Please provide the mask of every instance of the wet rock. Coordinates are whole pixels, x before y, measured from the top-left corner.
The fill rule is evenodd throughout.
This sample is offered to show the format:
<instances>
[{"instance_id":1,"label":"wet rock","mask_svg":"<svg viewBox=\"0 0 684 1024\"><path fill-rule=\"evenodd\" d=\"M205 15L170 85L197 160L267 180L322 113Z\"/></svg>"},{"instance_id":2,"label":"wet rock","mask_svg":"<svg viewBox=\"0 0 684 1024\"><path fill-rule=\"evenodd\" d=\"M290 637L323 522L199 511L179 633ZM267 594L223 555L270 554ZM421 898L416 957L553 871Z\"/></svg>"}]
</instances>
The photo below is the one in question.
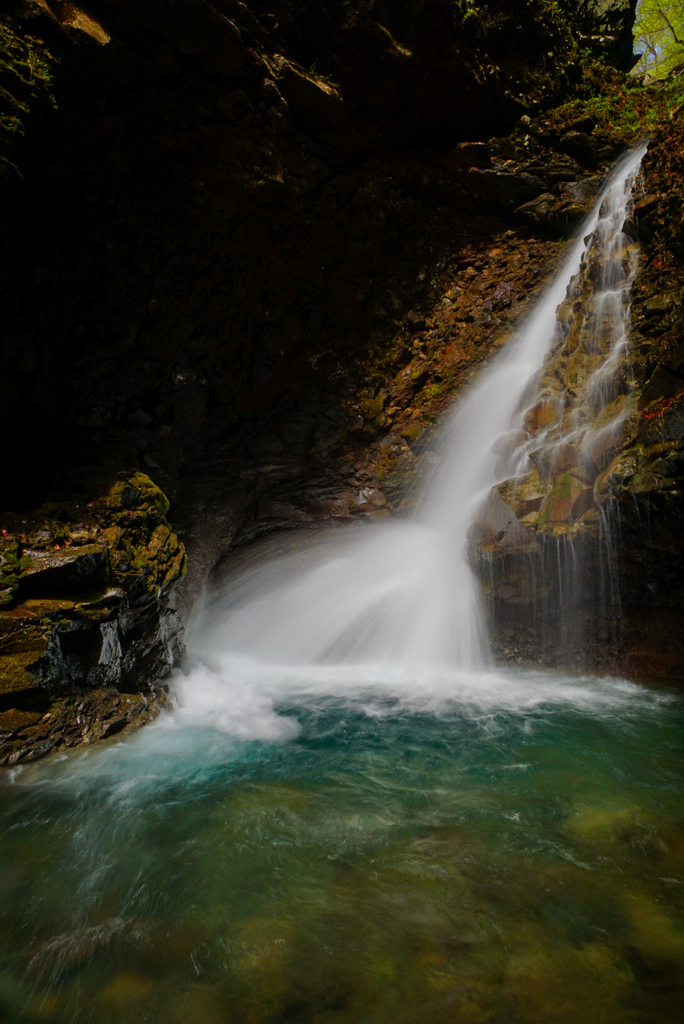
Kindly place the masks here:
<instances>
[{"instance_id":1,"label":"wet rock","mask_svg":"<svg viewBox=\"0 0 684 1024\"><path fill-rule=\"evenodd\" d=\"M658 314L663 313L669 309L672 306L673 302L671 297L666 295L658 295L647 300L642 307L643 311L648 314Z\"/></svg>"},{"instance_id":2,"label":"wet rock","mask_svg":"<svg viewBox=\"0 0 684 1024\"><path fill-rule=\"evenodd\" d=\"M482 202L506 210L513 210L529 202L543 192L544 188L543 184L538 178L525 172L516 173L496 168L487 169L471 168L467 174L468 184L474 195Z\"/></svg>"},{"instance_id":3,"label":"wet rock","mask_svg":"<svg viewBox=\"0 0 684 1024\"><path fill-rule=\"evenodd\" d=\"M11 709L0 713L0 735L5 734L11 735L28 726L34 725L43 718L40 712L24 711L17 709Z\"/></svg>"},{"instance_id":4,"label":"wet rock","mask_svg":"<svg viewBox=\"0 0 684 1024\"><path fill-rule=\"evenodd\" d=\"M589 168L595 168L598 164L598 153L596 145L589 135L583 132L577 131L569 131L563 135L560 144L565 152L575 159L581 166Z\"/></svg>"},{"instance_id":5,"label":"wet rock","mask_svg":"<svg viewBox=\"0 0 684 1024\"><path fill-rule=\"evenodd\" d=\"M470 543L482 549L525 549L535 546L534 535L519 522L514 510L505 502L497 488L492 488L484 504L479 511L469 531L468 538Z\"/></svg>"},{"instance_id":6,"label":"wet rock","mask_svg":"<svg viewBox=\"0 0 684 1024\"><path fill-rule=\"evenodd\" d=\"M87 689L65 688L55 693L39 693L24 697L24 706L0 713L0 764L14 764L36 760L51 752L67 750L85 743L91 743L129 732L151 721L172 707L167 691L162 687L145 687L145 692L131 693L120 693L116 688L101 686Z\"/></svg>"},{"instance_id":7,"label":"wet rock","mask_svg":"<svg viewBox=\"0 0 684 1024\"><path fill-rule=\"evenodd\" d=\"M524 426L531 435L558 422L560 411L558 402L556 400L542 399L524 414Z\"/></svg>"},{"instance_id":8,"label":"wet rock","mask_svg":"<svg viewBox=\"0 0 684 1024\"><path fill-rule=\"evenodd\" d=\"M585 486L579 492L573 504L570 516L571 521L582 519L587 522L586 515L592 510L596 508L595 495L593 486Z\"/></svg>"},{"instance_id":9,"label":"wet rock","mask_svg":"<svg viewBox=\"0 0 684 1024\"><path fill-rule=\"evenodd\" d=\"M639 405L642 409L659 400L677 395L684 391L684 381L681 376L663 365L658 365L655 370L644 386L639 399Z\"/></svg>"},{"instance_id":10,"label":"wet rock","mask_svg":"<svg viewBox=\"0 0 684 1024\"><path fill-rule=\"evenodd\" d=\"M659 193L653 193L642 197L635 203L632 214L625 226L627 233L640 240L647 241L653 237L655 228L655 222L664 197Z\"/></svg>"},{"instance_id":11,"label":"wet rock","mask_svg":"<svg viewBox=\"0 0 684 1024\"><path fill-rule=\"evenodd\" d=\"M492 447L493 453L507 459L519 449L525 445L530 439L531 435L525 431L510 431L497 439Z\"/></svg>"},{"instance_id":12,"label":"wet rock","mask_svg":"<svg viewBox=\"0 0 684 1024\"><path fill-rule=\"evenodd\" d=\"M57 591L67 592L80 589L90 589L100 587L108 582L110 573L108 551L105 545L90 544L73 549L65 548L46 552L24 551L22 562L18 593L22 597L26 597L53 593Z\"/></svg>"},{"instance_id":13,"label":"wet rock","mask_svg":"<svg viewBox=\"0 0 684 1024\"><path fill-rule=\"evenodd\" d=\"M586 489L591 492L591 488L586 488L568 471L564 471L553 484L551 490L545 497L540 509L539 516L540 522L554 524L568 523L573 520L575 506ZM577 507L585 511L588 506L583 503L587 500L584 497Z\"/></svg>"},{"instance_id":14,"label":"wet rock","mask_svg":"<svg viewBox=\"0 0 684 1024\"><path fill-rule=\"evenodd\" d=\"M507 504L512 507L519 519L527 521L528 516L538 511L549 489L548 484L542 482L537 470L533 469L525 475L518 477L499 485L498 489Z\"/></svg>"},{"instance_id":15,"label":"wet rock","mask_svg":"<svg viewBox=\"0 0 684 1024\"><path fill-rule=\"evenodd\" d=\"M0 551L0 592L4 595L0 616L0 698L6 707L21 709L21 702L45 692L58 695L67 687L97 686L144 687L168 674L183 654L182 625L179 615L169 605L169 594L185 573L185 551L164 518L170 503L148 476L137 472L105 484L93 500L46 503L41 510L21 516L3 516L4 534ZM75 545L68 538L75 536L98 542ZM66 517L74 517L73 527ZM109 725L109 733L119 725Z\"/></svg>"}]
</instances>

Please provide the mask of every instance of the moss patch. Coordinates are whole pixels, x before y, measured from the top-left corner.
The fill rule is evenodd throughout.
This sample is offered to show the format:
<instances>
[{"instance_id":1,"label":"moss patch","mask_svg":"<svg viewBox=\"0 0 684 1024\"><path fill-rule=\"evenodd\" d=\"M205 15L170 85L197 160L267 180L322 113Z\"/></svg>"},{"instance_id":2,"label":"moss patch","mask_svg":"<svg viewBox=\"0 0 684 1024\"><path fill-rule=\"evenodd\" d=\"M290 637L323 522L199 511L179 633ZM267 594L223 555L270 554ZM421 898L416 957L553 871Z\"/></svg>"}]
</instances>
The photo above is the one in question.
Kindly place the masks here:
<instances>
[{"instance_id":1,"label":"moss patch","mask_svg":"<svg viewBox=\"0 0 684 1024\"><path fill-rule=\"evenodd\" d=\"M28 34L20 36L8 17L0 17L0 184L22 176L16 161L15 151L18 140L25 136L31 119L37 111L55 107L53 91L54 78L59 69L59 62L49 51L43 42Z\"/></svg>"}]
</instances>

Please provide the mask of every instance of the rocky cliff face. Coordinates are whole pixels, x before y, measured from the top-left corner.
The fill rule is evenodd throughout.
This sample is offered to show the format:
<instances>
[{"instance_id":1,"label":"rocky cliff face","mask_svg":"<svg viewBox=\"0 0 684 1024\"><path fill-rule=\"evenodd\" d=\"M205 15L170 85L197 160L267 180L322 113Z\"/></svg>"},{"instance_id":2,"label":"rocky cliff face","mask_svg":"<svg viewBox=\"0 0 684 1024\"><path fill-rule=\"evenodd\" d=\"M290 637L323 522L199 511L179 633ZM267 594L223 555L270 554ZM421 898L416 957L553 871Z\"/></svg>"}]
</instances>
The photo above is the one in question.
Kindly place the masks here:
<instances>
[{"instance_id":1,"label":"rocky cliff face","mask_svg":"<svg viewBox=\"0 0 684 1024\"><path fill-rule=\"evenodd\" d=\"M367 349L366 338L399 312L395 300L410 309L428 288L426 266L440 261L423 221L439 208L453 234L472 210L509 211L549 190L543 174L522 177L471 151L453 152L456 143L507 134L518 119L597 88L581 63L578 42L556 5L537 0L487 4L420 2L393 4L281 4L275 13L257 3L95 2L9 4L18 14L6 22L8 115L4 133L7 175L22 180L5 189L3 285L15 299L6 313L3 356L13 370L3 380L3 425L20 433L32 450L30 461L15 446L2 452L5 474L16 480L17 499L41 498L60 463L99 457L104 447L127 463L148 459L162 468L161 484L174 497L197 446L246 428L284 400L292 407L300 375L331 351L347 366ZM571 160L553 182L574 182L582 171ZM58 463L44 443L47 423L62 455Z\"/></svg>"},{"instance_id":2,"label":"rocky cliff face","mask_svg":"<svg viewBox=\"0 0 684 1024\"><path fill-rule=\"evenodd\" d=\"M4 434L19 440L2 448L5 507L41 526L40 503L80 482L87 503L95 498L86 467L106 461L111 483L143 470L170 496L172 524L188 548L188 573L170 601L188 617L211 569L231 549L273 530L386 513L396 504L445 405L513 329L556 262L565 238L591 203L603 171L639 127L605 98L618 95L629 58L634 2L567 4L536 0L289 3L96 0L12 3L2 2L3 101L0 141L4 169L2 283L12 300L5 314L1 413ZM79 670L78 687L93 683L102 650ZM162 520L123 543L147 550ZM170 588L166 585L154 614L166 621ZM77 533L81 512L65 515ZM142 652L137 677L148 672Z\"/></svg>"},{"instance_id":3,"label":"rocky cliff face","mask_svg":"<svg viewBox=\"0 0 684 1024\"><path fill-rule=\"evenodd\" d=\"M650 676L680 676L683 662L680 621L684 598L682 587L681 516L684 378L682 372L680 307L682 280L681 204L676 196L681 172L682 113L681 109L653 136L634 203L607 257L600 237L593 239L579 276L558 312L558 337L532 390L519 433L502 439L502 456L512 462L525 452L526 467L494 491L473 533L474 559L486 590L498 651L521 660L597 666Z\"/></svg>"},{"instance_id":4,"label":"rocky cliff face","mask_svg":"<svg viewBox=\"0 0 684 1024\"><path fill-rule=\"evenodd\" d=\"M625 671L681 677L684 657L680 612L684 604L682 545L682 490L684 486L684 225L681 200L684 165L684 111L681 106L654 135L644 162L643 195L635 205L633 228L641 243L641 267L633 290L631 351L638 414L634 431L612 465L604 488L619 512L622 530L619 563L625 617L619 662Z\"/></svg>"}]
</instances>

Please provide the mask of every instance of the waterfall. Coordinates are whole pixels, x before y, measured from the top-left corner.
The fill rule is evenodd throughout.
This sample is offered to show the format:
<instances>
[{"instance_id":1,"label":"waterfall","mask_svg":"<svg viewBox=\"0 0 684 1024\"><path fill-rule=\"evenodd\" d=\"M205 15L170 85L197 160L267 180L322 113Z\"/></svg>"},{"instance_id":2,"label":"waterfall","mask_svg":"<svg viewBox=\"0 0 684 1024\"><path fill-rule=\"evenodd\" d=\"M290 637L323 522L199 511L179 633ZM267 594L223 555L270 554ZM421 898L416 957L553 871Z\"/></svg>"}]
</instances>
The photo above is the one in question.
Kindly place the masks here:
<instances>
[{"instance_id":1,"label":"waterfall","mask_svg":"<svg viewBox=\"0 0 684 1024\"><path fill-rule=\"evenodd\" d=\"M528 468L535 449L551 440L559 450L569 438L588 448L596 444L596 431L587 426L580 413L552 439L552 427L562 419L561 409L544 432L516 448L515 437L521 433L526 409L540 401L540 379L546 354L567 335L567 323L557 321L557 312L580 269L589 237L605 257L606 275L600 286L598 320L612 319L609 350L589 379L589 402L606 404L611 398L611 372L626 347L625 300L634 272L615 279L612 269L621 259L621 233L632 185L645 151L645 145L622 159L610 177L553 282L512 341L447 417L434 471L425 486L415 519L330 530L294 551L252 563L234 575L224 593L208 607L201 624L203 651L240 654L273 665L370 664L437 670L455 668L471 672L483 671L490 657L480 587L466 550L477 518L479 530L496 534L511 524L508 506L487 501L494 485Z\"/></svg>"},{"instance_id":2,"label":"waterfall","mask_svg":"<svg viewBox=\"0 0 684 1024\"><path fill-rule=\"evenodd\" d=\"M495 643L505 655L519 656L520 650L507 648L507 637L524 646L526 656L552 664L594 664L600 648L602 657L610 659L617 644L621 616L618 572L619 518L609 492L610 463L637 424L637 410L627 358L631 291L638 264L638 243L624 232L631 219L634 180L645 147L641 147L618 166L594 211L579 271L570 281L564 301L558 306L554 337L539 371L532 377L509 431L493 445L498 457L498 480L476 517L477 525L471 532L471 556L482 578L488 580L489 612ZM492 520L500 532L494 542ZM526 569L521 569L523 551L527 556Z\"/></svg>"}]
</instances>

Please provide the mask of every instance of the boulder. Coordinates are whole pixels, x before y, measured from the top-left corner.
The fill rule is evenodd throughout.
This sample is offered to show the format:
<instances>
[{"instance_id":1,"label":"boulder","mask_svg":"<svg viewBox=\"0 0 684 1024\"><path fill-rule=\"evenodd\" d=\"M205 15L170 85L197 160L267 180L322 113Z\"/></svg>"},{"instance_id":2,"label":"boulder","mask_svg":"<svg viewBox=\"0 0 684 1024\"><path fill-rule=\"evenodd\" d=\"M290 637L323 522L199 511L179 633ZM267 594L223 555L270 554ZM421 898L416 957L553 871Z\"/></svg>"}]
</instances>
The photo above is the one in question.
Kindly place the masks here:
<instances>
[{"instance_id":1,"label":"boulder","mask_svg":"<svg viewBox=\"0 0 684 1024\"><path fill-rule=\"evenodd\" d=\"M572 157L582 166L593 170L598 164L598 151L595 143L588 134L584 132L574 131L568 131L562 136L559 146L563 151Z\"/></svg>"},{"instance_id":2,"label":"boulder","mask_svg":"<svg viewBox=\"0 0 684 1024\"><path fill-rule=\"evenodd\" d=\"M562 524L572 522L575 517L574 512L576 504L585 491L592 491L592 488L588 488L566 470L554 482L549 492L544 499L539 512L539 521L543 524ZM589 506L586 502L588 498L584 497L576 507L584 512Z\"/></svg>"},{"instance_id":3,"label":"boulder","mask_svg":"<svg viewBox=\"0 0 684 1024\"><path fill-rule=\"evenodd\" d=\"M494 486L481 507L469 531L469 541L475 547L486 550L507 550L511 549L528 550L537 546L532 532L519 522L515 512L504 500L499 490Z\"/></svg>"},{"instance_id":4,"label":"boulder","mask_svg":"<svg viewBox=\"0 0 684 1024\"><path fill-rule=\"evenodd\" d=\"M536 434L541 430L549 427L558 422L562 413L562 403L555 399L544 398L535 403L532 407L525 412L524 417L524 424L527 431L531 434Z\"/></svg>"},{"instance_id":5,"label":"boulder","mask_svg":"<svg viewBox=\"0 0 684 1024\"><path fill-rule=\"evenodd\" d=\"M492 450L495 454L504 458L508 458L525 445L530 439L531 435L525 431L516 430L507 432L499 437L492 446Z\"/></svg>"},{"instance_id":6,"label":"boulder","mask_svg":"<svg viewBox=\"0 0 684 1024\"><path fill-rule=\"evenodd\" d=\"M517 172L496 168L485 168L471 167L467 174L468 187L480 202L504 210L514 210L529 202L545 190L543 182L535 176L523 171Z\"/></svg>"},{"instance_id":7,"label":"boulder","mask_svg":"<svg viewBox=\"0 0 684 1024\"><path fill-rule=\"evenodd\" d=\"M520 520L538 511L548 490L548 485L543 484L536 469L533 469L522 477L516 477L497 486L504 500L515 512Z\"/></svg>"},{"instance_id":8,"label":"boulder","mask_svg":"<svg viewBox=\"0 0 684 1024\"><path fill-rule=\"evenodd\" d=\"M51 551L29 551L24 554L18 592L23 597L94 588L104 585L108 581L110 572L108 550L105 545L91 544L75 548L61 548Z\"/></svg>"},{"instance_id":9,"label":"boulder","mask_svg":"<svg viewBox=\"0 0 684 1024\"><path fill-rule=\"evenodd\" d=\"M554 209L558 202L557 196L549 192L545 192L532 200L519 206L515 211L516 218L522 222L536 228L545 228Z\"/></svg>"}]
</instances>

